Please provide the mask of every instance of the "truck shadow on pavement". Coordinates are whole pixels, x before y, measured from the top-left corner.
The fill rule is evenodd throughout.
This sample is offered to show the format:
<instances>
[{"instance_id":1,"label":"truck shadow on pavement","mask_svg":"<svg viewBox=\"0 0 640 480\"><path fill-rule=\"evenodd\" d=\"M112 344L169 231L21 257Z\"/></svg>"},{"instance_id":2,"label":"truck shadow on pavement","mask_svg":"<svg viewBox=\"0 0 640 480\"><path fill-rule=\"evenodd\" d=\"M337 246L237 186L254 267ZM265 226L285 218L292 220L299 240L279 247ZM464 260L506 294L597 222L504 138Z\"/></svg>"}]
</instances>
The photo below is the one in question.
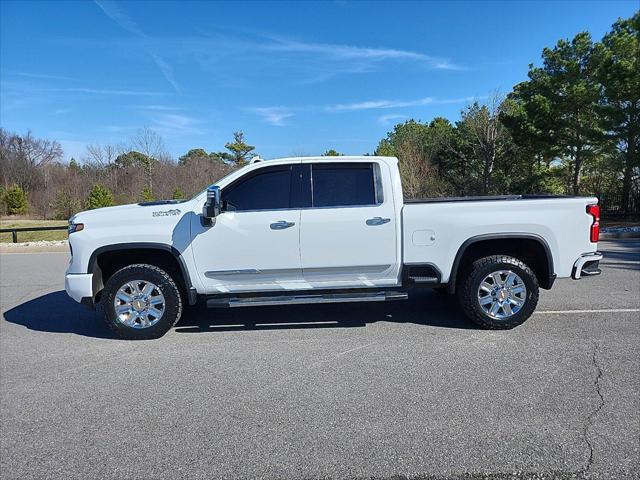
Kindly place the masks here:
<instances>
[{"instance_id":1,"label":"truck shadow on pavement","mask_svg":"<svg viewBox=\"0 0 640 480\"><path fill-rule=\"evenodd\" d=\"M364 327L368 324L383 321L398 323L410 323L434 327L442 327L458 329L473 329L477 327L466 319L459 310L451 297L424 290L412 292L408 301L348 303L339 304L303 305L208 309L199 306L189 309L175 328L176 333L195 333L246 330L300 329L323 328L345 328Z\"/></svg>"},{"instance_id":2,"label":"truck shadow on pavement","mask_svg":"<svg viewBox=\"0 0 640 480\"><path fill-rule=\"evenodd\" d=\"M109 339L115 337L108 327L96 316L95 312L79 304L70 298L65 291L55 291L30 300L12 308L4 313L4 319L8 322L25 326L31 330L54 333L70 333L84 336Z\"/></svg>"},{"instance_id":3,"label":"truck shadow on pavement","mask_svg":"<svg viewBox=\"0 0 640 480\"><path fill-rule=\"evenodd\" d=\"M406 301L345 304L305 305L208 309L200 306L186 308L181 320L174 329L176 333L197 333L254 330L333 328L345 328L364 327L368 324L382 321L459 329L475 329L476 327L463 316L450 297L424 290L411 293L410 299ZM30 330L53 333L69 333L83 336L106 339L116 338L95 312L77 303L68 297L64 291L55 291L30 300L12 308L4 313L4 318L7 322L24 326Z\"/></svg>"}]
</instances>

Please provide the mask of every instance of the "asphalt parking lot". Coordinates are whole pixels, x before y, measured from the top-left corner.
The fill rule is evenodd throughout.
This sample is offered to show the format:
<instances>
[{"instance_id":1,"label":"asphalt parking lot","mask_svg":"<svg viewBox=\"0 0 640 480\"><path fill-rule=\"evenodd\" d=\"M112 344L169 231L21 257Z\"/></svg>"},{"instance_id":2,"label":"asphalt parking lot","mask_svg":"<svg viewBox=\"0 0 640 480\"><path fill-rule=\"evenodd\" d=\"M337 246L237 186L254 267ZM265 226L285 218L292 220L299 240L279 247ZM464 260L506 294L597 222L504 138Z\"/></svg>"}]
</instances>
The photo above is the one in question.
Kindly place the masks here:
<instances>
[{"instance_id":1,"label":"asphalt parking lot","mask_svg":"<svg viewBox=\"0 0 640 480\"><path fill-rule=\"evenodd\" d=\"M190 311L176 328L157 341L129 342L114 339L93 312L69 300L63 290L63 274L68 261L67 253L0 254L0 371L1 409L0 474L3 478L300 478L471 478L640 478L640 240L601 242L605 256L602 276L579 281L559 280L552 291L543 291L537 314L516 330L498 332L475 329L444 296L427 291L413 292L408 302Z\"/></svg>"}]
</instances>

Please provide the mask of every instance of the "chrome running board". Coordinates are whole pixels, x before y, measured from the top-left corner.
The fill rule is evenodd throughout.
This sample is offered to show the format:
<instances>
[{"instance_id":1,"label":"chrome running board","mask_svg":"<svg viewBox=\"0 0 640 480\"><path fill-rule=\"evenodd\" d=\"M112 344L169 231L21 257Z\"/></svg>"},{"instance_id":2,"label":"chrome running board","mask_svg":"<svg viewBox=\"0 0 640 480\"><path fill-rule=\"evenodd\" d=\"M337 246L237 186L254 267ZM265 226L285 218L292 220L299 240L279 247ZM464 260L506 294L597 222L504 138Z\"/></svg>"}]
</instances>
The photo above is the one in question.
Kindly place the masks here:
<instances>
[{"instance_id":1,"label":"chrome running board","mask_svg":"<svg viewBox=\"0 0 640 480\"><path fill-rule=\"evenodd\" d=\"M207 307L211 308L218 307L244 307L278 305L313 304L334 303L371 302L383 301L404 300L408 298L408 293L399 291L379 291L381 292L345 293L323 294L309 294L266 296L244 297L239 297L209 298L206 303Z\"/></svg>"}]
</instances>

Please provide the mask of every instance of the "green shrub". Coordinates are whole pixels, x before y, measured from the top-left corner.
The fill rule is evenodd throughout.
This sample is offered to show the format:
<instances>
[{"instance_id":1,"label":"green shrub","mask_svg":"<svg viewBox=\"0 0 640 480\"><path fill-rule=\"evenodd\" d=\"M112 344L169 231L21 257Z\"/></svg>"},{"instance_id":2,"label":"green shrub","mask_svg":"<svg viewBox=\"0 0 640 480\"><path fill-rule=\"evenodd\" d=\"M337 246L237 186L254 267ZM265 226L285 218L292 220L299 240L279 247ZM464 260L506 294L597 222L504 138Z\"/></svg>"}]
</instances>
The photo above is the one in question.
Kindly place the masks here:
<instances>
[{"instance_id":1,"label":"green shrub","mask_svg":"<svg viewBox=\"0 0 640 480\"><path fill-rule=\"evenodd\" d=\"M100 184L95 184L92 188L87 200L87 209L95 209L99 208L112 206L114 205L113 196L110 190L104 186Z\"/></svg>"},{"instance_id":2,"label":"green shrub","mask_svg":"<svg viewBox=\"0 0 640 480\"><path fill-rule=\"evenodd\" d=\"M174 191L172 195L172 199L177 200L181 200L185 198L185 194L183 190L179 187L177 187Z\"/></svg>"},{"instance_id":3,"label":"green shrub","mask_svg":"<svg viewBox=\"0 0 640 480\"><path fill-rule=\"evenodd\" d=\"M7 214L12 215L26 214L28 210L28 200L26 192L18 186L14 185L6 190L3 196L3 202L6 207Z\"/></svg>"},{"instance_id":4,"label":"green shrub","mask_svg":"<svg viewBox=\"0 0 640 480\"><path fill-rule=\"evenodd\" d=\"M141 194L143 202L147 202L154 201L155 197L151 189L147 186L145 186Z\"/></svg>"}]
</instances>

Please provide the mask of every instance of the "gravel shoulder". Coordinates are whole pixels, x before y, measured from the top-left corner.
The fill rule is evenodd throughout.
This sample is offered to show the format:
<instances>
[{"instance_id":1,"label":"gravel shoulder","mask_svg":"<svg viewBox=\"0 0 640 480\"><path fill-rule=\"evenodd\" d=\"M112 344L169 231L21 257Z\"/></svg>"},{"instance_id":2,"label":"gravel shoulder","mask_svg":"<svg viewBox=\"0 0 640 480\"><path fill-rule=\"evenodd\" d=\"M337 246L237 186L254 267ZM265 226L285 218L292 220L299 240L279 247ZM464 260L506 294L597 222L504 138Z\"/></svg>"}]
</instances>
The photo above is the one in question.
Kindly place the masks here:
<instances>
[{"instance_id":1,"label":"gravel shoulder","mask_svg":"<svg viewBox=\"0 0 640 480\"><path fill-rule=\"evenodd\" d=\"M0 243L0 254L23 253L32 253L36 252L45 253L54 253L69 252L69 244L67 240L42 240L40 241L34 241L15 243Z\"/></svg>"}]
</instances>

